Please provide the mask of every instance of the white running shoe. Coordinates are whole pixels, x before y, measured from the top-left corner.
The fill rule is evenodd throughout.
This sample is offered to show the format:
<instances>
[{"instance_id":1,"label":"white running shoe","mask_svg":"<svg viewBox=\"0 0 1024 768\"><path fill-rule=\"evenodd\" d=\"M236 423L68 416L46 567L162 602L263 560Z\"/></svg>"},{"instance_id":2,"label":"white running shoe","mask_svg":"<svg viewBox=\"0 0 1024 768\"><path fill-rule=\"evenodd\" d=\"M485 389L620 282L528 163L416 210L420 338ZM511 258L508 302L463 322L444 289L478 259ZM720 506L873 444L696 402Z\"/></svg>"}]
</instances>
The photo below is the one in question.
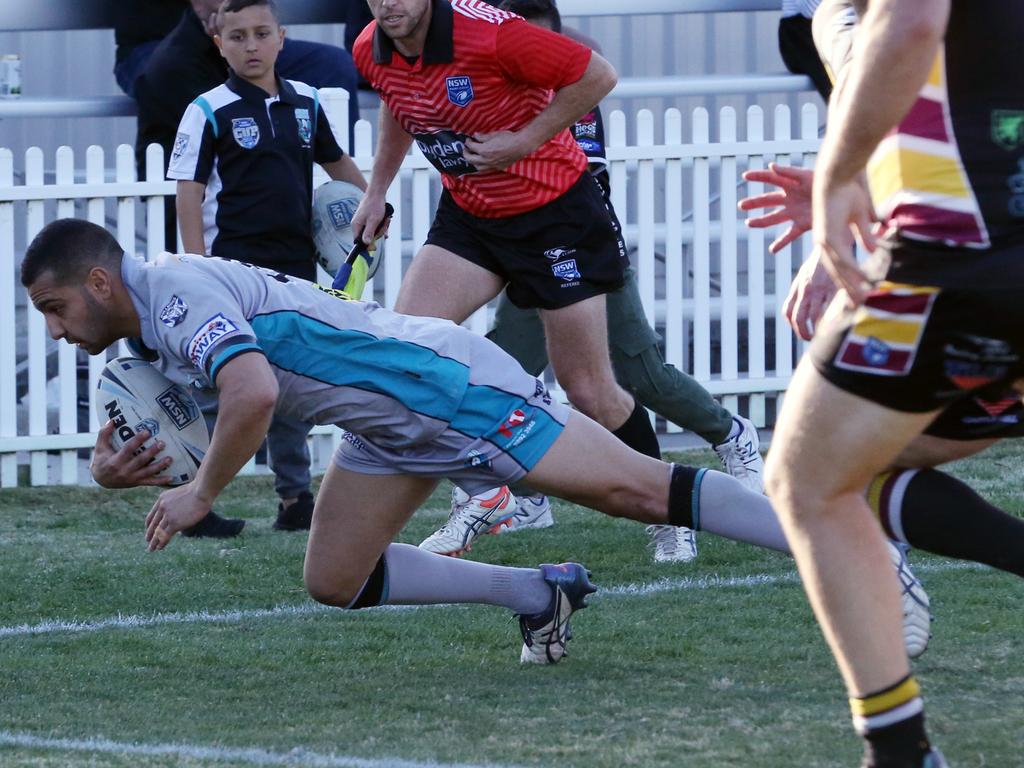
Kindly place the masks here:
<instances>
[{"instance_id":1,"label":"white running shoe","mask_svg":"<svg viewBox=\"0 0 1024 768\"><path fill-rule=\"evenodd\" d=\"M514 498L508 488L504 486L472 497L455 485L452 492L452 508L449 518L443 526L420 543L419 547L435 553L456 557L471 549L472 543L477 537L495 526L501 525L515 514L516 507Z\"/></svg>"},{"instance_id":2,"label":"white running shoe","mask_svg":"<svg viewBox=\"0 0 1024 768\"><path fill-rule=\"evenodd\" d=\"M733 420L740 428L737 434L712 447L722 463L726 472L736 478L745 487L757 493L764 493L763 481L764 461L759 451L759 439L756 427L752 422L742 416L733 416Z\"/></svg>"},{"instance_id":3,"label":"white running shoe","mask_svg":"<svg viewBox=\"0 0 1024 768\"><path fill-rule=\"evenodd\" d=\"M896 570L900 582L903 612L903 633L906 648L909 658L917 658L926 651L931 637L930 628L931 619L929 599L921 581L912 572L904 550L901 545L888 541L891 562Z\"/></svg>"},{"instance_id":4,"label":"white running shoe","mask_svg":"<svg viewBox=\"0 0 1024 768\"><path fill-rule=\"evenodd\" d=\"M564 657L566 644L572 637L569 620L573 613L587 606L587 597L597 589L589 582L590 572L583 566L577 563L564 563L556 565L546 564L540 566L544 580L551 586L553 594L549 607L539 615L533 616L519 615L520 629L524 641L520 658L521 663L554 664Z\"/></svg>"},{"instance_id":5,"label":"white running shoe","mask_svg":"<svg viewBox=\"0 0 1024 768\"><path fill-rule=\"evenodd\" d=\"M511 533L522 530L547 528L554 525L549 498L542 494L536 494L527 496L515 496L516 508L513 516L492 526L487 532L491 534Z\"/></svg>"},{"instance_id":6,"label":"white running shoe","mask_svg":"<svg viewBox=\"0 0 1024 768\"><path fill-rule=\"evenodd\" d=\"M661 525L649 525L644 529L650 537L648 545L654 549L653 558L655 562L689 562L697 558L697 549L695 533L692 529L683 526Z\"/></svg>"}]
</instances>

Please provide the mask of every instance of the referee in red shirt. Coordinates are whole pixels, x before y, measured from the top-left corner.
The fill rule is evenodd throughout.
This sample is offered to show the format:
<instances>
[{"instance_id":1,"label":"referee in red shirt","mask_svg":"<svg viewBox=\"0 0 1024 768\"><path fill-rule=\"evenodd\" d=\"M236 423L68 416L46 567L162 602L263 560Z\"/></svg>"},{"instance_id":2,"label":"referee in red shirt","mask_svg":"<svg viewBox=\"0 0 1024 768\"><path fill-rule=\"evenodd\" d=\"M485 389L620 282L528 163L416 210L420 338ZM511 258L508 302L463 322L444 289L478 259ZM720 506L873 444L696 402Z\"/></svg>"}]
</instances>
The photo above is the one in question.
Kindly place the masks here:
<instances>
[{"instance_id":1,"label":"referee in red shirt","mask_svg":"<svg viewBox=\"0 0 1024 768\"><path fill-rule=\"evenodd\" d=\"M443 317L460 323L507 287L508 298L518 307L539 309L544 324L551 363L571 402L636 450L658 457L658 443L644 409L616 383L609 358L604 295L622 286L628 259L617 219L603 199L599 185L587 171L587 159L567 129L610 91L617 77L610 64L587 47L477 0L368 0L375 20L360 33L353 50L358 69L382 98L379 139L369 187L352 223L356 236L377 230L384 220L384 197L414 139L429 161L441 172L444 189L430 232L403 282L395 309L406 314Z\"/></svg>"}]
</instances>

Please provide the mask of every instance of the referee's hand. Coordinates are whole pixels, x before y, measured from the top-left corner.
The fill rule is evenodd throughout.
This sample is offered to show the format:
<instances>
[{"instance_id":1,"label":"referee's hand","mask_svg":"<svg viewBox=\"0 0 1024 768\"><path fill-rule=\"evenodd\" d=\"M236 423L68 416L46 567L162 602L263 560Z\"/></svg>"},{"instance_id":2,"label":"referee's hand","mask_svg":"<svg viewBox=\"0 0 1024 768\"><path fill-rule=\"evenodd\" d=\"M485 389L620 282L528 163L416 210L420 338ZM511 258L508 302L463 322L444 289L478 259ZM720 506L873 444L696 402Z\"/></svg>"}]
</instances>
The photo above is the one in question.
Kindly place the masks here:
<instances>
[{"instance_id":1,"label":"referee's hand","mask_svg":"<svg viewBox=\"0 0 1024 768\"><path fill-rule=\"evenodd\" d=\"M504 170L532 152L536 147L527 146L520 132L500 131L492 133L479 133L467 139L464 146L463 157L480 172Z\"/></svg>"},{"instance_id":2,"label":"referee's hand","mask_svg":"<svg viewBox=\"0 0 1024 768\"><path fill-rule=\"evenodd\" d=\"M372 248L373 241L387 235L390 222L386 210L386 204L383 196L373 196L365 195L359 205L356 212L351 221L351 226L354 240L361 241ZM364 233L371 235L365 236Z\"/></svg>"}]
</instances>

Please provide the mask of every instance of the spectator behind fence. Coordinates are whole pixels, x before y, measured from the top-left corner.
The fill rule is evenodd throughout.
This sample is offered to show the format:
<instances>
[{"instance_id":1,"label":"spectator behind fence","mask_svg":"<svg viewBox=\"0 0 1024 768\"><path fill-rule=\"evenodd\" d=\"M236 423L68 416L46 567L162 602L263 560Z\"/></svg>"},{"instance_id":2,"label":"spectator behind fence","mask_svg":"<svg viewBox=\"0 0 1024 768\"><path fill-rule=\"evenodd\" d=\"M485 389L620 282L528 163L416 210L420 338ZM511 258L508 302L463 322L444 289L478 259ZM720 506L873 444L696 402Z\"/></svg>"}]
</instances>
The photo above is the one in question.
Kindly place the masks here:
<instances>
[{"instance_id":1,"label":"spectator behind fence","mask_svg":"<svg viewBox=\"0 0 1024 768\"><path fill-rule=\"evenodd\" d=\"M812 18L821 0L782 0L782 17L780 21L778 31L779 51L785 65L790 72L808 76L821 96L827 103L832 89L832 84L817 52L812 35Z\"/></svg>"},{"instance_id":2,"label":"spectator behind fence","mask_svg":"<svg viewBox=\"0 0 1024 768\"><path fill-rule=\"evenodd\" d=\"M178 180L176 202L183 243L187 252L235 259L308 280L316 279L315 251L311 234L312 164L319 163L330 176L365 188L365 181L352 160L338 146L314 89L303 83L283 79L274 70L285 37L272 0L228 0L221 8L220 33L214 40L232 70L226 82L196 98L186 110L177 133L167 175ZM307 437L312 424L278 414L271 423L267 438L270 468L275 472L275 488L281 500L274 528L278 530L304 530L310 527L313 505ZM241 530L241 521L224 520L211 513L197 525L205 535L231 535ZM216 402L203 403L205 412L216 409Z\"/></svg>"},{"instance_id":3,"label":"spectator behind fence","mask_svg":"<svg viewBox=\"0 0 1024 768\"><path fill-rule=\"evenodd\" d=\"M176 26L165 29L158 45L151 39L130 46L131 41L157 34L172 16L168 7L172 0L137 0L133 12L125 14L115 33L119 42L117 71L119 84L138 101L137 167L141 178L144 173L144 151L151 142L163 146L165 160L169 157L179 121L194 97L224 82L228 76L228 67L212 39L220 0L178 0L181 10ZM351 55L341 48L324 44L291 40L286 38L276 66L281 77L301 81L316 88L339 87L349 92L349 134L359 115L356 87L358 77Z\"/></svg>"}]
</instances>

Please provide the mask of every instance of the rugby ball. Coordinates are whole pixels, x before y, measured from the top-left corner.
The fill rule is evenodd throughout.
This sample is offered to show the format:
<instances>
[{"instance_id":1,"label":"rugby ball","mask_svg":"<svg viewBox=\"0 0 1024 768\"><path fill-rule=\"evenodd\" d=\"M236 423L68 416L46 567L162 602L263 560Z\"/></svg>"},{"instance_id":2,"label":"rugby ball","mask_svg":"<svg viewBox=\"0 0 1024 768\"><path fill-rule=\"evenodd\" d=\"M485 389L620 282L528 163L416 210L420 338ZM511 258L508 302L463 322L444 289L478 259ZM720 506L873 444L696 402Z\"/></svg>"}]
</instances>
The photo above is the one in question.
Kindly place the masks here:
<instances>
[{"instance_id":1,"label":"rugby ball","mask_svg":"<svg viewBox=\"0 0 1024 768\"><path fill-rule=\"evenodd\" d=\"M312 218L312 233L319 263L334 278L354 246L354 238L351 226L352 219L363 197L363 192L355 185L342 181L332 180L320 186L314 192Z\"/></svg>"},{"instance_id":2,"label":"rugby ball","mask_svg":"<svg viewBox=\"0 0 1024 768\"><path fill-rule=\"evenodd\" d=\"M188 390L172 382L150 363L139 358L121 357L109 362L100 374L95 401L95 408L100 425L113 420L114 428L112 439L113 447L118 450L141 430L148 429L151 436L142 447L147 447L156 439L163 440L165 447L158 457L170 456L173 462L165 472L173 478L172 485L181 485L193 479L209 446L209 434L201 411Z\"/></svg>"}]
</instances>

